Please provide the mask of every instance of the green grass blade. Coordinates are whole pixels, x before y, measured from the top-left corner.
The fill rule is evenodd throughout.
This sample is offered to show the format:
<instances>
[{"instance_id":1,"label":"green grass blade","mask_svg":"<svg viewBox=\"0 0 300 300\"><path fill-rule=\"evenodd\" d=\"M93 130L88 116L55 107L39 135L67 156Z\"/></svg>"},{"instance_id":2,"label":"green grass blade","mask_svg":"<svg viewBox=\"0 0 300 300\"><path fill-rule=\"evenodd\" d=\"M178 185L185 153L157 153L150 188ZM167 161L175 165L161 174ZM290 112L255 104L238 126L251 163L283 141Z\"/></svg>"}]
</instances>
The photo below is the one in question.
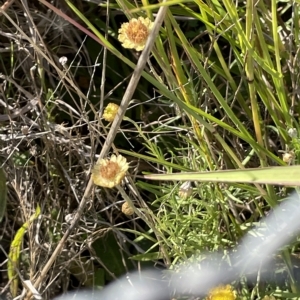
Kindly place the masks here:
<instances>
[{"instance_id":1,"label":"green grass blade","mask_svg":"<svg viewBox=\"0 0 300 300\"><path fill-rule=\"evenodd\" d=\"M149 175L144 175L144 178L154 180L171 180L190 181L213 182L236 183L247 183L270 184L279 185L296 186L300 186L300 166L285 166L283 167L255 168L251 169L241 170L230 170L211 172L193 172L189 173L169 174L155 175L157 174Z\"/></svg>"}]
</instances>

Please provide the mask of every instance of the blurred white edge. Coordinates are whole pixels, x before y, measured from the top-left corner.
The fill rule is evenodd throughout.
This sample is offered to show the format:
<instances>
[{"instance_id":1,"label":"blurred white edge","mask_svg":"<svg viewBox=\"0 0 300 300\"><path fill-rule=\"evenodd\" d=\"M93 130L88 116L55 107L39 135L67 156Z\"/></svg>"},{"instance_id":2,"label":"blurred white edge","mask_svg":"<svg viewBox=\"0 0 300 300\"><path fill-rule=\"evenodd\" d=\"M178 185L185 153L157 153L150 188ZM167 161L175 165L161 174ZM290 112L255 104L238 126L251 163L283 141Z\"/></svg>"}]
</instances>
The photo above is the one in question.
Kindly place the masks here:
<instances>
[{"instance_id":1,"label":"blurred white edge","mask_svg":"<svg viewBox=\"0 0 300 300\"><path fill-rule=\"evenodd\" d=\"M218 254L212 255L207 253L207 258L204 263L186 263L179 266L179 272L151 270L129 274L110 284L101 291L82 291L69 293L56 298L56 300L90 300L94 299L107 300L149 300L170 299L172 294L175 290L177 295L194 295L198 296L203 295L211 288L220 284L229 283L237 279L243 274L251 274L255 277L257 273L262 267L270 272L272 267L271 260L274 254L295 239L300 230L300 202L299 195L294 192L288 199L283 201L266 217L261 220L259 225L248 231L238 247L232 251L226 263Z\"/></svg>"},{"instance_id":2,"label":"blurred white edge","mask_svg":"<svg viewBox=\"0 0 300 300\"><path fill-rule=\"evenodd\" d=\"M42 297L38 292L33 285L30 280L24 280L23 283L27 288L29 290L30 290L33 295L34 299L39 300L43 299L42 298Z\"/></svg>"}]
</instances>

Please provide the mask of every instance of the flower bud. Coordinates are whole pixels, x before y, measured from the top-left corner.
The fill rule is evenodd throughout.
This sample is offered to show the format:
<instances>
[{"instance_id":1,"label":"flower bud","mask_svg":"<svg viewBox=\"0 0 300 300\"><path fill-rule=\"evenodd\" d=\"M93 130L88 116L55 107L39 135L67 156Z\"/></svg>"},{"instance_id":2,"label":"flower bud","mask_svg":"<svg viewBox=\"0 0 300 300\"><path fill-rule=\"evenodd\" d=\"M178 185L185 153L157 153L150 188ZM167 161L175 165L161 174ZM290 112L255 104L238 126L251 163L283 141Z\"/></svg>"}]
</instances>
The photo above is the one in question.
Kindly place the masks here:
<instances>
[{"instance_id":1,"label":"flower bud","mask_svg":"<svg viewBox=\"0 0 300 300\"><path fill-rule=\"evenodd\" d=\"M188 182L185 182L180 186L178 194L181 198L185 199L191 196L193 191L192 185L190 181L186 181Z\"/></svg>"}]
</instances>

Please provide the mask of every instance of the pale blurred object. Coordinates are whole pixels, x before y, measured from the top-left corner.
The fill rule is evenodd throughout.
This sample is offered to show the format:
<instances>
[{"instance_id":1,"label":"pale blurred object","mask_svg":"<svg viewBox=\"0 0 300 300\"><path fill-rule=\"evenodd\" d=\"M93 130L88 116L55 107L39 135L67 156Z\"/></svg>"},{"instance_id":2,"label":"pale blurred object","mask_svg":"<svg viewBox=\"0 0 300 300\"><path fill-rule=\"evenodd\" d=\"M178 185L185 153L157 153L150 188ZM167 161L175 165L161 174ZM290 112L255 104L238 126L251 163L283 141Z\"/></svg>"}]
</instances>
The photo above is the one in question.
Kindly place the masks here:
<instances>
[{"instance_id":1,"label":"pale blurred object","mask_svg":"<svg viewBox=\"0 0 300 300\"><path fill-rule=\"evenodd\" d=\"M191 196L193 191L192 184L190 181L187 181L185 182L180 186L178 194L182 199L186 199Z\"/></svg>"},{"instance_id":2,"label":"pale blurred object","mask_svg":"<svg viewBox=\"0 0 300 300\"><path fill-rule=\"evenodd\" d=\"M296 128L290 128L288 131L288 135L292 138L297 138L298 137L298 133Z\"/></svg>"},{"instance_id":3,"label":"pale blurred object","mask_svg":"<svg viewBox=\"0 0 300 300\"><path fill-rule=\"evenodd\" d=\"M295 159L295 153L292 151L290 151L283 154L283 160L284 162L289 164L289 165L293 164L293 163Z\"/></svg>"},{"instance_id":4,"label":"pale blurred object","mask_svg":"<svg viewBox=\"0 0 300 300\"><path fill-rule=\"evenodd\" d=\"M132 274L124 276L121 279L110 284L102 291L98 292L93 291L89 292L85 291L72 293L57 298L57 300L90 300L94 299L109 300L148 300L170 299L173 295L174 290L179 295L191 295L204 296L208 294L210 289L219 285L229 283L235 280L243 274L255 278L262 268L269 270L270 278L273 272L272 267L272 263L273 256L277 251L290 242L295 239L300 227L300 202L298 194L294 193L289 199L283 202L265 218L260 221L261 225L249 231L244 238L239 246L229 255L230 266L222 258L222 254L207 254L207 258L205 264L195 263L186 263L179 265L176 272L172 271L165 273L162 279L163 272L155 270L143 272L136 272Z\"/></svg>"},{"instance_id":5,"label":"pale blurred object","mask_svg":"<svg viewBox=\"0 0 300 300\"><path fill-rule=\"evenodd\" d=\"M66 56L63 56L59 58L59 61L62 66L65 66L68 60Z\"/></svg>"}]
</instances>

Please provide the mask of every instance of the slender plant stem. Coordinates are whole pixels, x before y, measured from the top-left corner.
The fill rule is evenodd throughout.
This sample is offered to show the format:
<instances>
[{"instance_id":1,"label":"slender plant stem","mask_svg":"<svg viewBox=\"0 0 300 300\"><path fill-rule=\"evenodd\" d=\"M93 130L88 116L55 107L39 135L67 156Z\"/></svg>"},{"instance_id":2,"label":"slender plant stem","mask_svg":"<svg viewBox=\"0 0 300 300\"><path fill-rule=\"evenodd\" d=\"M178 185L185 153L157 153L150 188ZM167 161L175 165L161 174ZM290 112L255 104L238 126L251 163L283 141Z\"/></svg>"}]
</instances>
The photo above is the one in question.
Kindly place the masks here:
<instances>
[{"instance_id":1,"label":"slender plant stem","mask_svg":"<svg viewBox=\"0 0 300 300\"><path fill-rule=\"evenodd\" d=\"M168 6L161 6L155 20L154 26L149 36L144 49L139 59L130 81L121 102L119 110L116 117L113 122L99 157L99 160L107 155L112 145L114 139L120 126L121 122L136 88L148 58L165 16ZM82 215L87 202L90 196L93 186L92 178L90 178L79 206L75 215L69 227L55 249L47 263L41 271L34 285L36 289L43 281L57 257L61 252L69 236L76 226ZM28 292L25 299L30 299L32 295L31 292ZM166 0L162 1L166 3Z\"/></svg>"}]
</instances>

